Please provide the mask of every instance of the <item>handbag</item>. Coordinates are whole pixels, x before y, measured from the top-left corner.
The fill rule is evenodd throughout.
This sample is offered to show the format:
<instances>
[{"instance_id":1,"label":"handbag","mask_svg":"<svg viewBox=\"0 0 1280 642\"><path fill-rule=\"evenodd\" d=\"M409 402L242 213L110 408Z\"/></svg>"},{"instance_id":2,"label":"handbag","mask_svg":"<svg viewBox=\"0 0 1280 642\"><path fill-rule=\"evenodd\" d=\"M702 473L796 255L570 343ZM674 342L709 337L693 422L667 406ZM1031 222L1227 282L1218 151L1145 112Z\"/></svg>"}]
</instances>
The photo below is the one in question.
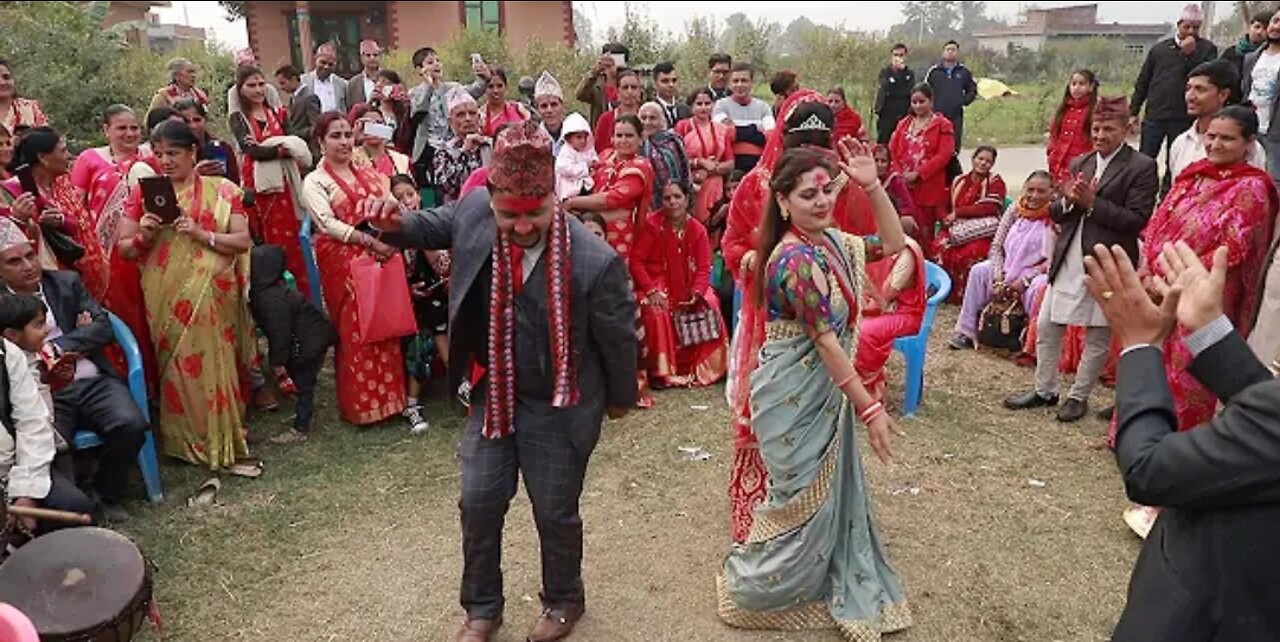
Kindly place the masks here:
<instances>
[{"instance_id":1,"label":"handbag","mask_svg":"<svg viewBox=\"0 0 1280 642\"><path fill-rule=\"evenodd\" d=\"M969 218L959 219L948 227L948 246L953 247L984 239L994 238L999 228L1001 217L991 217Z\"/></svg>"},{"instance_id":2,"label":"handbag","mask_svg":"<svg viewBox=\"0 0 1280 642\"><path fill-rule=\"evenodd\" d=\"M85 256L85 248L77 242L69 235L56 227L40 224L40 234L49 249L61 265L68 267L73 265Z\"/></svg>"},{"instance_id":3,"label":"handbag","mask_svg":"<svg viewBox=\"0 0 1280 642\"><path fill-rule=\"evenodd\" d=\"M998 296L984 308L981 314L977 340L977 344L993 348L1020 352L1030 320L1018 295L1011 296Z\"/></svg>"},{"instance_id":4,"label":"handbag","mask_svg":"<svg viewBox=\"0 0 1280 642\"><path fill-rule=\"evenodd\" d=\"M716 340L721 338L721 328L718 317L712 309L706 304L705 300L699 299L698 303L688 307L678 308L671 312L678 346L680 349Z\"/></svg>"},{"instance_id":5,"label":"handbag","mask_svg":"<svg viewBox=\"0 0 1280 642\"><path fill-rule=\"evenodd\" d=\"M404 265L403 256L397 253L384 263L371 256L361 256L351 260L350 270L354 299L357 309L357 341L365 345L416 334L418 330Z\"/></svg>"}]
</instances>

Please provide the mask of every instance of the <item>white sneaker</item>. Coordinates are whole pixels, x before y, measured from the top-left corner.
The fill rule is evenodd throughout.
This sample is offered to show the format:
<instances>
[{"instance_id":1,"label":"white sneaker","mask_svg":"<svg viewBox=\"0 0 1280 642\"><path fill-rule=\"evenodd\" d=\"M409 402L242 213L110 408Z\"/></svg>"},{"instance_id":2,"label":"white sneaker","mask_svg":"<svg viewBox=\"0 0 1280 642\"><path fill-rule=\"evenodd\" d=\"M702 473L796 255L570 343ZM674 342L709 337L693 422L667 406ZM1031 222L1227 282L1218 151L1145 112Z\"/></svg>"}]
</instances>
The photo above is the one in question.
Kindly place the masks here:
<instances>
[{"instance_id":1,"label":"white sneaker","mask_svg":"<svg viewBox=\"0 0 1280 642\"><path fill-rule=\"evenodd\" d=\"M430 425L423 415L422 406L414 406L407 408L404 412L404 416L408 421L410 425L410 434L416 436L424 435L429 431Z\"/></svg>"}]
</instances>

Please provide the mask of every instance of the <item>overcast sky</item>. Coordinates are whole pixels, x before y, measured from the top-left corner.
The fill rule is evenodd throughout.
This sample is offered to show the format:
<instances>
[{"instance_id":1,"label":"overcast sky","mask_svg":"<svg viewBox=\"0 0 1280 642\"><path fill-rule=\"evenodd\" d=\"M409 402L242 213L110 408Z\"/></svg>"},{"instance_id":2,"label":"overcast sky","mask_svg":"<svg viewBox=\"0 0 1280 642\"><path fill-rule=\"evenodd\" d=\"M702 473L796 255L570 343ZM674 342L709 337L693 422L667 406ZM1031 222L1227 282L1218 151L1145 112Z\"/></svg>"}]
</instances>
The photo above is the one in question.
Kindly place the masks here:
<instances>
[{"instance_id":1,"label":"overcast sky","mask_svg":"<svg viewBox=\"0 0 1280 642\"><path fill-rule=\"evenodd\" d=\"M851 29L883 30L901 20L897 2L820 2L798 1L779 2L775 0L726 3L675 1L630 2L632 8L647 13L662 27L673 32L681 29L686 21L699 15L722 20L731 13L742 12L754 18L763 18L784 24L803 15L820 24L841 25ZM210 29L217 40L235 47L247 46L247 35L242 21L228 22L222 9L213 1L176 1L171 8L157 9L164 22L183 23ZM1133 2L1099 1L1101 21L1138 22L1174 22L1183 2ZM609 26L620 25L624 18L624 2L574 2L592 23L595 34L600 37ZM1026 5L1054 6L1075 5L1083 2L1041 2L1035 3L988 1L991 14L1011 19ZM1230 3L1219 2L1219 11L1228 12Z\"/></svg>"}]
</instances>

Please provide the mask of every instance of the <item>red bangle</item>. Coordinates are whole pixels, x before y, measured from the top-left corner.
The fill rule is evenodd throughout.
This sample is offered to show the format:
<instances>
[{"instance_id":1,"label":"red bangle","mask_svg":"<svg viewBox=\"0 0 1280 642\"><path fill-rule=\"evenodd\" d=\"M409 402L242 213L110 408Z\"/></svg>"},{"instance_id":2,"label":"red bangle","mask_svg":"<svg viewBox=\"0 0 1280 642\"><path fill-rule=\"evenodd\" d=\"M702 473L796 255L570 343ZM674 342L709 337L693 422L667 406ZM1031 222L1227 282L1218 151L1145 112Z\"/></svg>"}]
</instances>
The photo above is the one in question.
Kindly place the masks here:
<instances>
[{"instance_id":1,"label":"red bangle","mask_svg":"<svg viewBox=\"0 0 1280 642\"><path fill-rule=\"evenodd\" d=\"M867 424L884 412L884 407L882 402L877 401L859 412L859 419L863 424Z\"/></svg>"},{"instance_id":2,"label":"red bangle","mask_svg":"<svg viewBox=\"0 0 1280 642\"><path fill-rule=\"evenodd\" d=\"M839 389L843 389L846 385L852 381L859 375L855 372L839 382L837 382L836 387Z\"/></svg>"}]
</instances>

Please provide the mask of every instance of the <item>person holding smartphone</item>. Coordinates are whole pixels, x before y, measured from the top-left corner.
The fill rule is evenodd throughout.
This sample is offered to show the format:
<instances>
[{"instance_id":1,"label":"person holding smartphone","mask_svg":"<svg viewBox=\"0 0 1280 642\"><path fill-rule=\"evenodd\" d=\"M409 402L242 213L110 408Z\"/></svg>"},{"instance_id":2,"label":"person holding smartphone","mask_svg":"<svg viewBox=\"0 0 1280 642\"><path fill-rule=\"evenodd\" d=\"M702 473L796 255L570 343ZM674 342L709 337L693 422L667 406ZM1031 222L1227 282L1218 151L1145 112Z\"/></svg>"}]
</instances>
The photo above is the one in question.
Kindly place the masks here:
<instances>
[{"instance_id":1,"label":"person holding smartphone","mask_svg":"<svg viewBox=\"0 0 1280 642\"><path fill-rule=\"evenodd\" d=\"M194 100L184 99L175 103L172 108L192 130L200 142L200 159L196 167L197 173L207 176L220 176L238 184L240 179L238 163L236 161L234 150L231 146L208 131L207 124L208 114L206 106Z\"/></svg>"},{"instance_id":2,"label":"person holding smartphone","mask_svg":"<svg viewBox=\"0 0 1280 642\"><path fill-rule=\"evenodd\" d=\"M388 178L398 175L409 174L411 170L409 157L397 151L390 146L395 131L392 126L386 124L384 114L368 103L361 103L352 108L348 119L354 131L356 146L353 152L353 163L363 166L370 166Z\"/></svg>"},{"instance_id":3,"label":"person holding smartphone","mask_svg":"<svg viewBox=\"0 0 1280 642\"><path fill-rule=\"evenodd\" d=\"M60 254L54 249L72 249L75 239L80 238L86 212L81 197L70 177L71 159L65 140L59 132L47 126L29 128L18 140L9 168L14 177L0 184L13 198L8 213L24 230L36 246L37 255L44 270L68 269L84 255L84 247L78 257L73 253ZM49 237L54 236L73 242L62 246L54 246Z\"/></svg>"},{"instance_id":4,"label":"person holding smartphone","mask_svg":"<svg viewBox=\"0 0 1280 642\"><path fill-rule=\"evenodd\" d=\"M248 252L252 244L240 188L223 177L200 175L197 169L200 140L185 122L165 121L152 132L151 141L162 175L130 193L125 217L121 220L119 249L125 258L140 262L144 297L160 370L160 423L165 454L219 472L251 478L261 475L261 467L249 459L245 433L245 409L239 373L248 369L257 349L244 293L248 277Z\"/></svg>"}]
</instances>

